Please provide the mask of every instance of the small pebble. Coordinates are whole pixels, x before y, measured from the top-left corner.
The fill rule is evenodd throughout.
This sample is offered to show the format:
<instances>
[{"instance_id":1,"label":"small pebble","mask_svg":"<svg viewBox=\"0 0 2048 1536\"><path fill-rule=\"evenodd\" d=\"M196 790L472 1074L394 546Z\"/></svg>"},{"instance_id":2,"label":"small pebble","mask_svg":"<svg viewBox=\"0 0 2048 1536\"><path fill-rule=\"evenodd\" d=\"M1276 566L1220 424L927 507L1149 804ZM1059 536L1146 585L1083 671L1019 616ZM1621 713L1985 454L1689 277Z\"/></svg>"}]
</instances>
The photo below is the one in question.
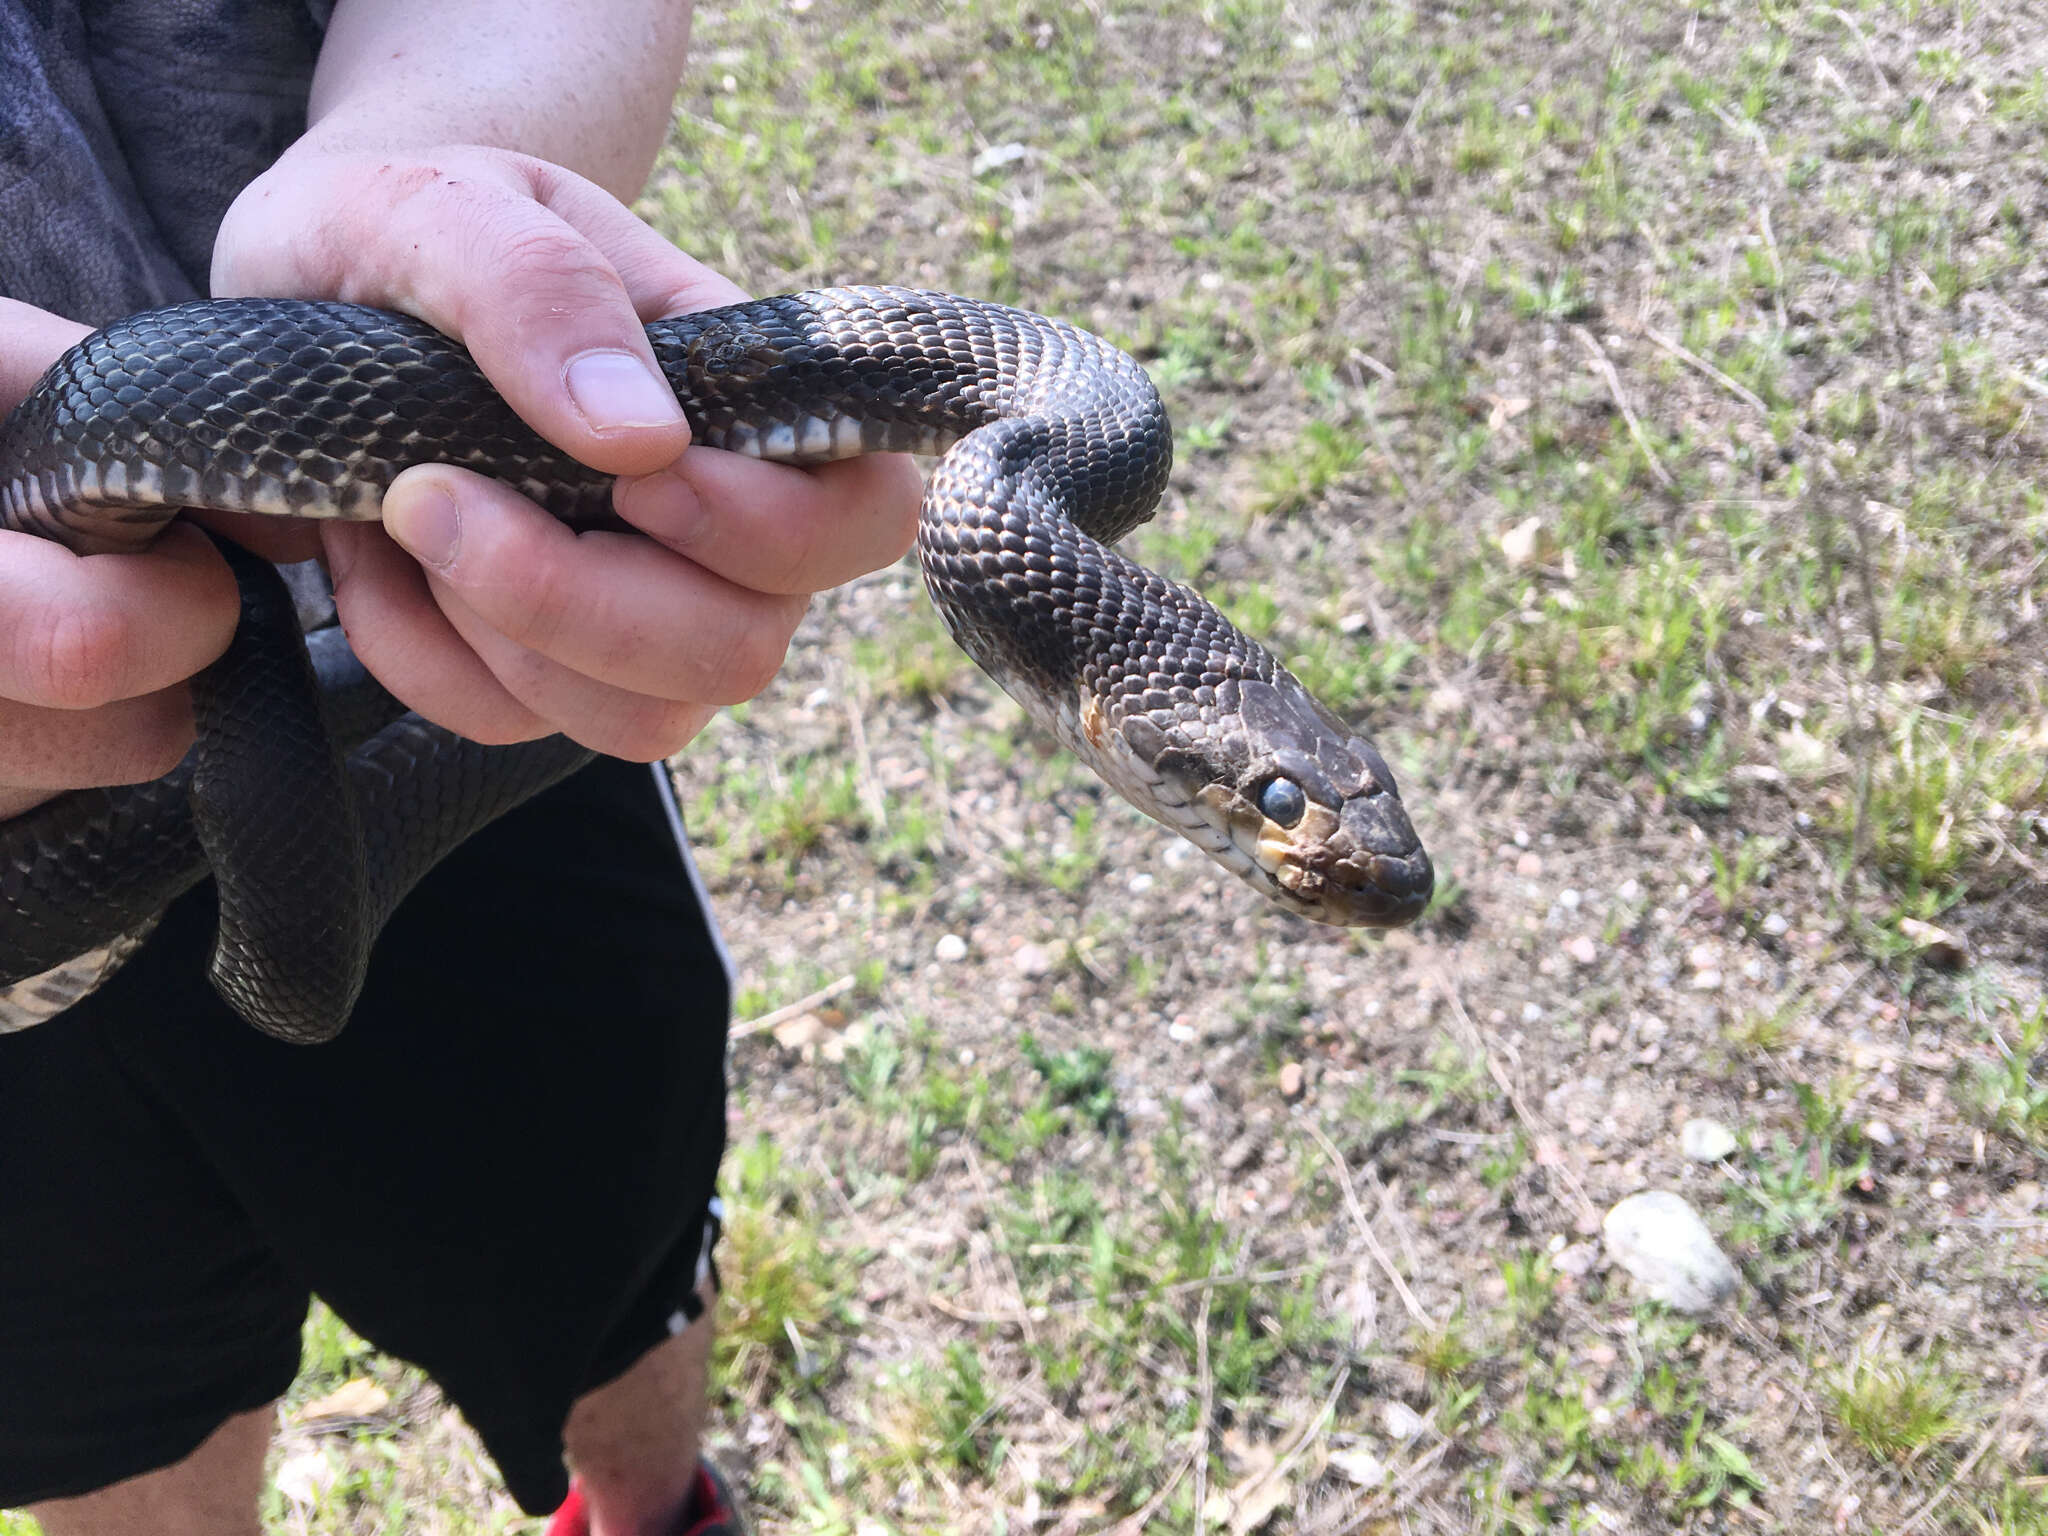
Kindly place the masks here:
<instances>
[{"instance_id":1,"label":"small pebble","mask_svg":"<svg viewBox=\"0 0 2048 1536\"><path fill-rule=\"evenodd\" d=\"M1387 1477L1387 1465L1369 1449L1359 1446L1331 1452L1328 1459L1329 1467L1354 1485L1364 1487L1376 1487Z\"/></svg>"},{"instance_id":2,"label":"small pebble","mask_svg":"<svg viewBox=\"0 0 2048 1536\"><path fill-rule=\"evenodd\" d=\"M773 1039L786 1050L800 1052L816 1043L825 1033L825 1025L817 1013L808 1011L784 1020L772 1029Z\"/></svg>"},{"instance_id":3,"label":"small pebble","mask_svg":"<svg viewBox=\"0 0 2048 1536\"><path fill-rule=\"evenodd\" d=\"M1499 544L1510 567L1518 568L1532 563L1536 557L1542 525L1541 516L1531 516L1518 523L1500 536Z\"/></svg>"},{"instance_id":4,"label":"small pebble","mask_svg":"<svg viewBox=\"0 0 2048 1536\"><path fill-rule=\"evenodd\" d=\"M1560 1249L1553 1258L1553 1265L1559 1272L1575 1278L1583 1277L1593 1268L1598 1256L1597 1245L1583 1241L1570 1244Z\"/></svg>"},{"instance_id":5,"label":"small pebble","mask_svg":"<svg viewBox=\"0 0 2048 1536\"><path fill-rule=\"evenodd\" d=\"M1783 937L1790 929L1790 922L1781 912L1771 912L1764 917L1760 926L1765 935L1775 938Z\"/></svg>"},{"instance_id":6,"label":"small pebble","mask_svg":"<svg viewBox=\"0 0 2048 1536\"><path fill-rule=\"evenodd\" d=\"M1052 957L1043 946L1033 943L1027 943L1020 946L1012 956L1012 965L1021 976L1032 978L1044 976L1052 969Z\"/></svg>"},{"instance_id":7,"label":"small pebble","mask_svg":"<svg viewBox=\"0 0 2048 1536\"><path fill-rule=\"evenodd\" d=\"M1734 1132L1722 1123L1709 1118L1695 1117L1684 1122L1680 1132L1681 1151L1687 1160L1698 1163L1710 1163L1718 1161L1734 1152L1738 1144Z\"/></svg>"},{"instance_id":8,"label":"small pebble","mask_svg":"<svg viewBox=\"0 0 2048 1536\"><path fill-rule=\"evenodd\" d=\"M1628 1197L1611 1209L1601 1225L1608 1253L1654 1298L1681 1311L1696 1314L1709 1312L1734 1293L1738 1275L1700 1217L1681 1197L1668 1191L1648 1191Z\"/></svg>"},{"instance_id":9,"label":"small pebble","mask_svg":"<svg viewBox=\"0 0 2048 1536\"><path fill-rule=\"evenodd\" d=\"M952 963L964 959L968 953L968 945L964 938L956 934L949 933L942 936L937 942L934 949L935 958L943 962Z\"/></svg>"},{"instance_id":10,"label":"small pebble","mask_svg":"<svg viewBox=\"0 0 2048 1536\"><path fill-rule=\"evenodd\" d=\"M1571 958L1581 966L1591 966L1598 958L1598 947L1590 936L1579 935L1567 942L1566 949Z\"/></svg>"},{"instance_id":11,"label":"small pebble","mask_svg":"<svg viewBox=\"0 0 2048 1536\"><path fill-rule=\"evenodd\" d=\"M1278 1076L1278 1083L1282 1096L1290 1101L1299 1098L1304 1088L1304 1073L1302 1065L1298 1062L1290 1061L1281 1066Z\"/></svg>"},{"instance_id":12,"label":"small pebble","mask_svg":"<svg viewBox=\"0 0 2048 1536\"><path fill-rule=\"evenodd\" d=\"M1958 968L1969 959L1968 940L1949 930L1921 920L1907 917L1900 919L1898 926L1902 934L1934 964L1947 968Z\"/></svg>"},{"instance_id":13,"label":"small pebble","mask_svg":"<svg viewBox=\"0 0 2048 1536\"><path fill-rule=\"evenodd\" d=\"M1887 1147L1895 1145L1896 1137L1894 1130L1887 1122L1881 1119L1870 1119L1863 1127L1863 1133L1868 1140Z\"/></svg>"},{"instance_id":14,"label":"small pebble","mask_svg":"<svg viewBox=\"0 0 2048 1536\"><path fill-rule=\"evenodd\" d=\"M1407 1405L1396 1400L1388 1400L1382 1407L1382 1422L1386 1432L1392 1439L1404 1441L1415 1437L1424 1427L1424 1421L1418 1413Z\"/></svg>"}]
</instances>

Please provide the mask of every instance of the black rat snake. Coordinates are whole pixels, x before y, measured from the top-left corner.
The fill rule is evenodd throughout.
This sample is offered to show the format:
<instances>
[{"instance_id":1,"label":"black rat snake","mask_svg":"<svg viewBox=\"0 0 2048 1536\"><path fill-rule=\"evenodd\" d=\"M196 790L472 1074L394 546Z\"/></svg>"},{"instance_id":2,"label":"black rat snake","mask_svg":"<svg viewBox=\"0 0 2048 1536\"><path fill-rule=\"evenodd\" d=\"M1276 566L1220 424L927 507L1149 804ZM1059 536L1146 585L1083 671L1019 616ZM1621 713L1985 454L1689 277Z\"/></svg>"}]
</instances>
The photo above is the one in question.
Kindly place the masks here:
<instances>
[{"instance_id":1,"label":"black rat snake","mask_svg":"<svg viewBox=\"0 0 2048 1536\"><path fill-rule=\"evenodd\" d=\"M1090 333L1031 313L940 294L870 286L764 299L657 322L647 333L700 444L799 465L881 450L943 455L927 486L917 546L929 592L960 645L1034 716L1124 796L1291 910L1330 924L1390 926L1415 918L1431 894L1432 872L1383 758L1208 602L1106 546L1152 514L1171 466L1170 428L1155 389L1135 361ZM255 1025L288 1039L328 1039L347 1019L375 932L411 883L475 829L588 760L564 739L485 749L405 713L330 635L309 664L289 602L269 567L224 545L243 588L244 619L229 653L194 682L198 741L176 773L154 784L68 793L0 826L0 990L144 928L170 899L212 873L220 887L221 921L212 974L224 997ZM228 299L141 313L88 337L62 359L0 429L0 529L40 534L87 554L140 548L182 507L374 520L390 480L412 463L449 462L496 476L577 528L614 526L609 479L551 448L510 412L457 343L405 316L330 302Z\"/></svg>"}]
</instances>

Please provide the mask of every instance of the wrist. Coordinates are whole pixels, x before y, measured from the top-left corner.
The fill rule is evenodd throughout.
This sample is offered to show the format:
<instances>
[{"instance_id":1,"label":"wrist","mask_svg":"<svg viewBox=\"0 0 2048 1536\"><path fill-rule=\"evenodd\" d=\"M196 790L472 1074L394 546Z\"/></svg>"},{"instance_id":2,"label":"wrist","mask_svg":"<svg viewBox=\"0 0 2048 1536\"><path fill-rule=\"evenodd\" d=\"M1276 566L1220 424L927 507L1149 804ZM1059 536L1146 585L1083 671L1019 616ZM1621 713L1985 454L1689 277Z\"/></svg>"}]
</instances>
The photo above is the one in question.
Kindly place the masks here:
<instances>
[{"instance_id":1,"label":"wrist","mask_svg":"<svg viewBox=\"0 0 2048 1536\"><path fill-rule=\"evenodd\" d=\"M452 145L481 145L527 155L574 172L624 200L640 190L666 134L687 44L690 7L675 0L623 0L598 8L579 0L439 0L434 6L416 6L409 0L351 0L337 9L323 45L309 103L309 132L333 146L369 153L415 153Z\"/></svg>"}]
</instances>

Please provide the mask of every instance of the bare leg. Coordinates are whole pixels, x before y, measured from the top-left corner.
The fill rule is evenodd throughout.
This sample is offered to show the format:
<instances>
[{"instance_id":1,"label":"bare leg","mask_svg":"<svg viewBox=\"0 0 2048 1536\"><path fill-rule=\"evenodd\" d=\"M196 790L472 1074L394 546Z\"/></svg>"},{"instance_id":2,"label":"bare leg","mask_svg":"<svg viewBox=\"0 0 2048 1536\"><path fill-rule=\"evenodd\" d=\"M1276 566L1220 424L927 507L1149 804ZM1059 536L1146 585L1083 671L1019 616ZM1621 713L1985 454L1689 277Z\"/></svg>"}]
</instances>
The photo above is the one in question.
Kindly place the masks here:
<instances>
[{"instance_id":1,"label":"bare leg","mask_svg":"<svg viewBox=\"0 0 2048 1536\"><path fill-rule=\"evenodd\" d=\"M260 1536L258 1510L265 1457L276 1420L274 1404L230 1418L184 1460L80 1496L34 1505L29 1509L48 1536Z\"/></svg>"},{"instance_id":2,"label":"bare leg","mask_svg":"<svg viewBox=\"0 0 2048 1536\"><path fill-rule=\"evenodd\" d=\"M577 1400L564 1427L564 1447L582 1482L594 1536L665 1536L678 1521L695 1475L705 1405L711 1326L708 1313L680 1335L653 1349L620 1377ZM29 1508L48 1536L260 1536L258 1513L264 1462L275 1423L275 1405L234 1416L182 1461L78 1497L46 1502Z\"/></svg>"},{"instance_id":3,"label":"bare leg","mask_svg":"<svg viewBox=\"0 0 2048 1536\"><path fill-rule=\"evenodd\" d=\"M593 1536L664 1536L676 1527L696 1473L700 1437L705 1411L711 1324L709 1309L681 1334L654 1348L619 1378L579 1398L566 1421L563 1439L569 1462L581 1480Z\"/></svg>"}]
</instances>

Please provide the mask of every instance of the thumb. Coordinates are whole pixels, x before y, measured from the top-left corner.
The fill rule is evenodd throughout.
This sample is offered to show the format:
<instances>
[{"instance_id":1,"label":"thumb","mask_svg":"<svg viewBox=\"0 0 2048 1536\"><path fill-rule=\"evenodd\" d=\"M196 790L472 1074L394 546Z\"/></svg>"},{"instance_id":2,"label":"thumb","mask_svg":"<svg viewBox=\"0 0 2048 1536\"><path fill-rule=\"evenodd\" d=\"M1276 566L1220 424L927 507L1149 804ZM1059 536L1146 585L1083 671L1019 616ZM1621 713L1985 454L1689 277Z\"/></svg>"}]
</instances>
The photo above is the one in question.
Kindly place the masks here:
<instances>
[{"instance_id":1,"label":"thumb","mask_svg":"<svg viewBox=\"0 0 2048 1536\"><path fill-rule=\"evenodd\" d=\"M0 415L12 409L26 395L61 353L89 332L90 328L18 301L0 298Z\"/></svg>"},{"instance_id":2,"label":"thumb","mask_svg":"<svg viewBox=\"0 0 2048 1536\"><path fill-rule=\"evenodd\" d=\"M242 292L317 293L405 310L464 343L485 375L527 423L555 445L596 469L615 474L648 474L673 462L690 440L682 410L659 371L631 296L613 264L590 238L539 199L541 165L511 155L460 149L403 163L342 156L307 160L264 208L251 205L250 217L273 229L291 213L318 226L317 236L287 243L284 252L234 262L229 282ZM217 288L224 258L216 251Z\"/></svg>"}]
</instances>

